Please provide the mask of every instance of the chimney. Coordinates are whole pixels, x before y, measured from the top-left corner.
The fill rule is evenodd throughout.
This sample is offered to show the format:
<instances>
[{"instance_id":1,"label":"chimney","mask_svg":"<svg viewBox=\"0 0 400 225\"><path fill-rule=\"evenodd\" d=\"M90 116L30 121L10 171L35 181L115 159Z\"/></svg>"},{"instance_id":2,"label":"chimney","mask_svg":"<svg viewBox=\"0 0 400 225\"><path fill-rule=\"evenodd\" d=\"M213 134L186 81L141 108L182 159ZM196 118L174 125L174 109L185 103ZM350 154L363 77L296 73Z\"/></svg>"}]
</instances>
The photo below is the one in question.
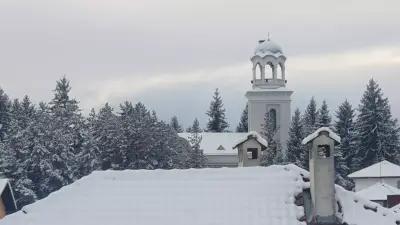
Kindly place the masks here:
<instances>
[{"instance_id":1,"label":"chimney","mask_svg":"<svg viewBox=\"0 0 400 225\"><path fill-rule=\"evenodd\" d=\"M310 221L307 221L307 224L318 225L332 225L339 224L340 220L336 215L337 202L335 196L335 176L334 155L335 145L340 144L340 137L339 137L327 127L322 127L304 139L302 144L310 146L309 157L310 180L311 204L312 211Z\"/></svg>"}]
</instances>

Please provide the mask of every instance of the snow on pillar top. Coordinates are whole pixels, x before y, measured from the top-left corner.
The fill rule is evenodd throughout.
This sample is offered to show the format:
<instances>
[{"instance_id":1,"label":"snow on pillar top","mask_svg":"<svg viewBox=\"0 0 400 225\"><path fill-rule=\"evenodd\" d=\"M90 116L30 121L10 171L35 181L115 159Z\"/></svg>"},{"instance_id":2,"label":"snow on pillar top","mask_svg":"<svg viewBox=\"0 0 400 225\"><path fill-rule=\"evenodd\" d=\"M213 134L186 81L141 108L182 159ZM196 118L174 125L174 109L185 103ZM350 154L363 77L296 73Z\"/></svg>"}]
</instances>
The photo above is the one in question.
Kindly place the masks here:
<instances>
[{"instance_id":1,"label":"snow on pillar top","mask_svg":"<svg viewBox=\"0 0 400 225\"><path fill-rule=\"evenodd\" d=\"M341 143L341 138L329 128L327 127L321 127L313 133L308 136L307 137L303 139L302 144L305 145L309 143L319 136L321 132L327 132L329 137L335 141L337 145Z\"/></svg>"}]
</instances>

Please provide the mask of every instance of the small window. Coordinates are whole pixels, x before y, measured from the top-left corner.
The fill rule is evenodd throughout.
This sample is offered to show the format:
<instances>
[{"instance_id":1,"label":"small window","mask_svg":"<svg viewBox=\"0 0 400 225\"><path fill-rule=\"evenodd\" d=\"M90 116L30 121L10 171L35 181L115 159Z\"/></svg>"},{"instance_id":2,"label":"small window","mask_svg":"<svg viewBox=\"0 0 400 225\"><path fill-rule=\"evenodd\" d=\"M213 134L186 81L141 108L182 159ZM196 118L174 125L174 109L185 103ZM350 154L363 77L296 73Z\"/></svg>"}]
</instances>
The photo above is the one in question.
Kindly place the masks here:
<instances>
[{"instance_id":1,"label":"small window","mask_svg":"<svg viewBox=\"0 0 400 225\"><path fill-rule=\"evenodd\" d=\"M248 159L257 159L258 157L258 149L256 148L249 148L248 147L247 152Z\"/></svg>"},{"instance_id":2,"label":"small window","mask_svg":"<svg viewBox=\"0 0 400 225\"><path fill-rule=\"evenodd\" d=\"M217 148L217 150L221 150L221 151L226 149L221 145Z\"/></svg>"},{"instance_id":3,"label":"small window","mask_svg":"<svg viewBox=\"0 0 400 225\"><path fill-rule=\"evenodd\" d=\"M399 188L400 190L400 180L398 180L397 183L397 188Z\"/></svg>"},{"instance_id":4,"label":"small window","mask_svg":"<svg viewBox=\"0 0 400 225\"><path fill-rule=\"evenodd\" d=\"M317 151L319 158L329 158L331 155L330 146L328 145L318 145L318 151Z\"/></svg>"}]
</instances>

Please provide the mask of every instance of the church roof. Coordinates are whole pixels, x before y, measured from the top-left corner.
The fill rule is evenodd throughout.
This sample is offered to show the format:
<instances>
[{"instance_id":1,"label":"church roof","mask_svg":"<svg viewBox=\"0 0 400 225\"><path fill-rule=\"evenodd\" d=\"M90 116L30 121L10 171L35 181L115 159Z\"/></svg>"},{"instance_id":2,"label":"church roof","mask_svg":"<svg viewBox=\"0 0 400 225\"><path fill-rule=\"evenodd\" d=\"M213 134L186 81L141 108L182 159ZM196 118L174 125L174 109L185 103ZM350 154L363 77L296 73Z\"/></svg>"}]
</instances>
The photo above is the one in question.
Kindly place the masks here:
<instances>
[{"instance_id":1,"label":"church roof","mask_svg":"<svg viewBox=\"0 0 400 225\"><path fill-rule=\"evenodd\" d=\"M381 200L387 200L387 196L390 195L400 195L400 190L396 188L385 183L377 183L367 188L361 190L357 192L357 195L369 200L373 200L377 201Z\"/></svg>"},{"instance_id":2,"label":"church roof","mask_svg":"<svg viewBox=\"0 0 400 225\"><path fill-rule=\"evenodd\" d=\"M270 55L276 57L283 56L283 52L281 47L276 43L273 41L269 39L265 40L260 40L255 50L255 56L266 57L264 56Z\"/></svg>"},{"instance_id":3,"label":"church roof","mask_svg":"<svg viewBox=\"0 0 400 225\"><path fill-rule=\"evenodd\" d=\"M237 149L231 149L238 141L243 139L247 133L218 133L208 132L200 133L202 140L200 144L200 147L205 155L238 155ZM188 139L191 133L179 133L178 135L183 138Z\"/></svg>"},{"instance_id":4,"label":"church roof","mask_svg":"<svg viewBox=\"0 0 400 225\"><path fill-rule=\"evenodd\" d=\"M305 223L299 221L304 215L304 207L295 205L296 197L305 188L309 188L309 183L302 178L309 176L307 172L293 165L281 166L238 168L171 170L151 170L97 171L53 193L46 198L27 206L21 211L8 216L1 221L1 225L69 225L73 224L96 225L107 225L111 224L126 225L130 224L153 225L165 224L170 225L185 225L189 224L198 225L210 224L227 225L258 225L266 223L270 225L296 225ZM343 215L343 223L351 224L374 225L380 224L395 225L398 218L395 213L376 204L358 197L353 193L337 187L336 191ZM376 209L367 211L366 206Z\"/></svg>"},{"instance_id":5,"label":"church roof","mask_svg":"<svg viewBox=\"0 0 400 225\"><path fill-rule=\"evenodd\" d=\"M381 177L400 177L400 166L399 166L388 161L384 160L384 161L377 163L348 175L348 177L352 178L356 178Z\"/></svg>"}]
</instances>

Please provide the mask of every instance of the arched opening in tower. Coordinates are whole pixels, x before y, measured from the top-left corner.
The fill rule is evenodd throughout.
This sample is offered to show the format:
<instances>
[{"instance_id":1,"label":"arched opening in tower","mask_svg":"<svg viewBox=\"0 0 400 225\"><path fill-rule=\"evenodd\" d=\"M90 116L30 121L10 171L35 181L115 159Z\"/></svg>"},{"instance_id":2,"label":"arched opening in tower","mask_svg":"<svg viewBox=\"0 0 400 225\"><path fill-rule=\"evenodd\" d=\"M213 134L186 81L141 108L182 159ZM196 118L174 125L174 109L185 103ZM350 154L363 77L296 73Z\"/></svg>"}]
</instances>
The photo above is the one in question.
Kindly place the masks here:
<instances>
[{"instance_id":1,"label":"arched opening in tower","mask_svg":"<svg viewBox=\"0 0 400 225\"><path fill-rule=\"evenodd\" d=\"M255 72L256 74L255 75L256 79L261 79L262 77L262 66L259 64L258 63L255 69L256 71Z\"/></svg>"},{"instance_id":2,"label":"arched opening in tower","mask_svg":"<svg viewBox=\"0 0 400 225\"><path fill-rule=\"evenodd\" d=\"M268 80L272 80L273 78L273 67L274 67L272 63L267 63L265 67L265 78Z\"/></svg>"}]
</instances>

